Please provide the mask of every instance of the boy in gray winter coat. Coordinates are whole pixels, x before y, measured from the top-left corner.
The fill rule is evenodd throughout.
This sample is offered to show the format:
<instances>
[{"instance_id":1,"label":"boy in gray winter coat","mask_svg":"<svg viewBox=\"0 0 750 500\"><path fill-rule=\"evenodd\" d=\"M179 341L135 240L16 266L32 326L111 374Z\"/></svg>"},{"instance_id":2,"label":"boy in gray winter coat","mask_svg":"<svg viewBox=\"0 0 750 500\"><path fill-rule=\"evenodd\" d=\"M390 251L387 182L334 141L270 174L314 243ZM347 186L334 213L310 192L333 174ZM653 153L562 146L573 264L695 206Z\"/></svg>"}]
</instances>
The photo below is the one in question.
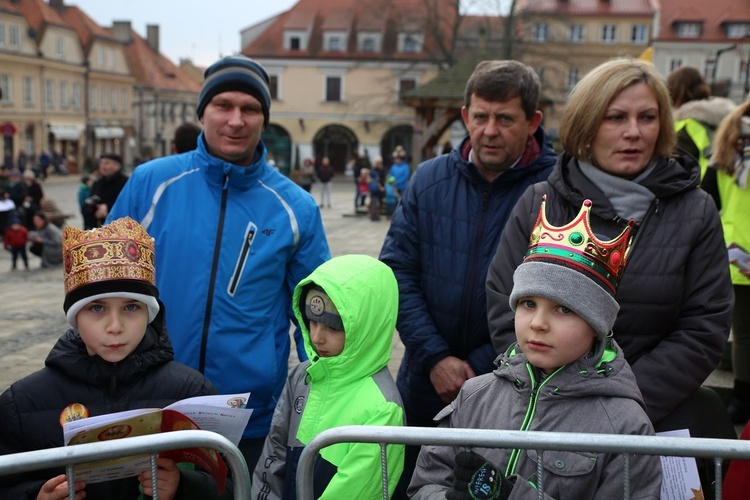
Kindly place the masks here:
<instances>
[{"instance_id":1,"label":"boy in gray winter coat","mask_svg":"<svg viewBox=\"0 0 750 500\"><path fill-rule=\"evenodd\" d=\"M575 220L561 228L551 226L546 219L543 201L524 261L515 271L510 304L515 313L516 342L496 362L498 367L494 372L468 380L454 401L435 417L441 427L647 435L654 433L633 374L611 332L619 307L614 297L629 252L631 223L619 237L610 241L600 241L589 230L588 219L591 203L587 199ZM500 500L538 497L536 472L538 455L535 450L423 446L409 489L410 499L477 499ZM625 470L622 455L611 453L581 453L556 451L544 453L542 458L545 499L571 499L616 498L622 495ZM630 460L631 499L659 499L662 472L658 456L632 456Z\"/></svg>"}]
</instances>

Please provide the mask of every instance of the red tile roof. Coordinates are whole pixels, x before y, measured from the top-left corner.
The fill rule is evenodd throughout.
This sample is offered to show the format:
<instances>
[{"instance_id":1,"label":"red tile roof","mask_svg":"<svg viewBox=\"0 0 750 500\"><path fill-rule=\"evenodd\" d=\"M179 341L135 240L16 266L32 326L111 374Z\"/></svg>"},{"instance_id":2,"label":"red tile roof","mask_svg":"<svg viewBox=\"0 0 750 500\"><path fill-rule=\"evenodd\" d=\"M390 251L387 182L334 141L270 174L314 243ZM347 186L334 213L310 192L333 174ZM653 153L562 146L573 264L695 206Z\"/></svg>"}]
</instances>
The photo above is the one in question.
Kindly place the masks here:
<instances>
[{"instance_id":1,"label":"red tile roof","mask_svg":"<svg viewBox=\"0 0 750 500\"><path fill-rule=\"evenodd\" d=\"M99 38L113 42L117 42L116 38L106 29L100 26L86 14L76 6L69 6L63 5L53 8L76 32L83 47L84 53L88 54L95 38Z\"/></svg>"},{"instance_id":2,"label":"red tile roof","mask_svg":"<svg viewBox=\"0 0 750 500\"><path fill-rule=\"evenodd\" d=\"M653 15L658 9L658 0L518 0L516 8L517 12L540 14L547 14L577 16L586 16L603 15L612 16L635 15Z\"/></svg>"},{"instance_id":3,"label":"red tile roof","mask_svg":"<svg viewBox=\"0 0 750 500\"><path fill-rule=\"evenodd\" d=\"M199 92L201 84L195 81L180 68L163 55L154 51L143 38L131 30L132 41L125 46L126 55L133 75L136 79L137 84L144 87L166 90L194 92Z\"/></svg>"},{"instance_id":4,"label":"red tile roof","mask_svg":"<svg viewBox=\"0 0 750 500\"><path fill-rule=\"evenodd\" d=\"M18 6L14 3L9 0L0 0L0 12L3 12L22 15L22 13Z\"/></svg>"},{"instance_id":5,"label":"red tile roof","mask_svg":"<svg viewBox=\"0 0 750 500\"><path fill-rule=\"evenodd\" d=\"M656 39L660 41L681 40L688 41L692 39L677 38L674 27L674 22L685 21L693 22L702 21L703 31L700 40L705 41L717 41L728 40L725 35L723 23L730 22L750 22L750 0L660 0L662 10L660 20L659 35Z\"/></svg>"},{"instance_id":6,"label":"red tile roof","mask_svg":"<svg viewBox=\"0 0 750 500\"><path fill-rule=\"evenodd\" d=\"M330 59L393 59L424 60L429 59L429 54L437 51L438 44L437 37L449 41L452 34L451 27L456 15L452 2L437 0L299 0L292 8L273 19L268 27L248 45L242 49L243 53L253 57L272 57L295 58L320 57ZM397 53L397 34L410 30L424 32L425 50L417 53ZM336 53L324 51L322 45L323 31L346 31L349 35L349 50ZM356 44L357 32L382 32L382 51L377 53L358 53ZM307 50L288 51L283 48L284 33L288 30L303 30L310 34ZM432 25L436 29L424 29Z\"/></svg>"},{"instance_id":7,"label":"red tile roof","mask_svg":"<svg viewBox=\"0 0 750 500\"><path fill-rule=\"evenodd\" d=\"M16 5L27 20L29 27L36 31L36 41L40 41L47 26L52 25L65 28L72 29L70 25L48 4L42 0L25 0L17 3Z\"/></svg>"}]
</instances>

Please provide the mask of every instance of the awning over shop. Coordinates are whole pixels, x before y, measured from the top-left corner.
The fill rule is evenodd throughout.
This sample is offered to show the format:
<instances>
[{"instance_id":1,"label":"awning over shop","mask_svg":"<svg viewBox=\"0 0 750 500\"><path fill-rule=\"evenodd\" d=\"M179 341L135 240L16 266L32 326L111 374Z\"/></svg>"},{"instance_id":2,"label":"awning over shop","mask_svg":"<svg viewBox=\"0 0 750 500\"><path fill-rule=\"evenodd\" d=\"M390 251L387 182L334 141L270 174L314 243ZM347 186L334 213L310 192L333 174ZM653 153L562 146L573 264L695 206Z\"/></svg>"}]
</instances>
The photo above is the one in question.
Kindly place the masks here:
<instances>
[{"instance_id":1,"label":"awning over shop","mask_svg":"<svg viewBox=\"0 0 750 500\"><path fill-rule=\"evenodd\" d=\"M124 137L124 129L120 127L95 127L94 130L95 137L98 139L111 139L120 138Z\"/></svg>"},{"instance_id":2,"label":"awning over shop","mask_svg":"<svg viewBox=\"0 0 750 500\"><path fill-rule=\"evenodd\" d=\"M74 141L78 141L84 129L84 127L80 125L66 124L51 124L49 127L49 132L53 134L57 140Z\"/></svg>"}]
</instances>

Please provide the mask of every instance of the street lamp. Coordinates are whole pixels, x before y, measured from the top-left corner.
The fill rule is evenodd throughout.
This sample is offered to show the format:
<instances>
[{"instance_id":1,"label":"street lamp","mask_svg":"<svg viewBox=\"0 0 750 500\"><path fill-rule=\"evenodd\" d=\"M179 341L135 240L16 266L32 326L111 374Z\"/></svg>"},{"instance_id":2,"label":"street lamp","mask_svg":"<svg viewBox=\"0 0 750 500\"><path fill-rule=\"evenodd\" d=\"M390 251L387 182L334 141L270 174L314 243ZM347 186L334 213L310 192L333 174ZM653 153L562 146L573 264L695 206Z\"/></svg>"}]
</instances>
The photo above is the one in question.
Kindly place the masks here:
<instances>
[{"instance_id":1,"label":"street lamp","mask_svg":"<svg viewBox=\"0 0 750 500\"><path fill-rule=\"evenodd\" d=\"M733 50L737 48L737 44L731 44L731 45L718 49L715 52L713 60L712 75L712 83L716 83L716 74L720 57L724 53Z\"/></svg>"}]
</instances>

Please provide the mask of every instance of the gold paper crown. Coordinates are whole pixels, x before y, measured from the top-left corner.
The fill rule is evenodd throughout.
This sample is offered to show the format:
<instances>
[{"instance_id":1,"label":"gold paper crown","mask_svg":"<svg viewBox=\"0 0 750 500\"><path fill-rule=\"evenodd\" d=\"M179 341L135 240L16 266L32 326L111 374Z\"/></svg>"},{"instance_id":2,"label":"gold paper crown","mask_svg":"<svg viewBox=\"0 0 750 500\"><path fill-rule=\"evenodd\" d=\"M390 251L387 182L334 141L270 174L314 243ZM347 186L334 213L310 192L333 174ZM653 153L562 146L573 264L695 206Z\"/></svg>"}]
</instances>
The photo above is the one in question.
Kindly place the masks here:
<instances>
[{"instance_id":1,"label":"gold paper crown","mask_svg":"<svg viewBox=\"0 0 750 500\"><path fill-rule=\"evenodd\" d=\"M531 235L529 246L523 261L543 260L567 266L589 274L614 295L617 288L629 255L631 242L630 233L635 222L632 218L620 235L609 241L599 240L593 233L590 226L590 210L593 202L585 200L576 218L565 226L553 227L546 218L546 196L544 194L538 217Z\"/></svg>"},{"instance_id":2,"label":"gold paper crown","mask_svg":"<svg viewBox=\"0 0 750 500\"><path fill-rule=\"evenodd\" d=\"M115 280L136 280L155 286L154 241L138 222L128 217L116 220L100 228L85 231L68 226L64 227L63 238L64 285L66 295L81 286Z\"/></svg>"}]
</instances>

